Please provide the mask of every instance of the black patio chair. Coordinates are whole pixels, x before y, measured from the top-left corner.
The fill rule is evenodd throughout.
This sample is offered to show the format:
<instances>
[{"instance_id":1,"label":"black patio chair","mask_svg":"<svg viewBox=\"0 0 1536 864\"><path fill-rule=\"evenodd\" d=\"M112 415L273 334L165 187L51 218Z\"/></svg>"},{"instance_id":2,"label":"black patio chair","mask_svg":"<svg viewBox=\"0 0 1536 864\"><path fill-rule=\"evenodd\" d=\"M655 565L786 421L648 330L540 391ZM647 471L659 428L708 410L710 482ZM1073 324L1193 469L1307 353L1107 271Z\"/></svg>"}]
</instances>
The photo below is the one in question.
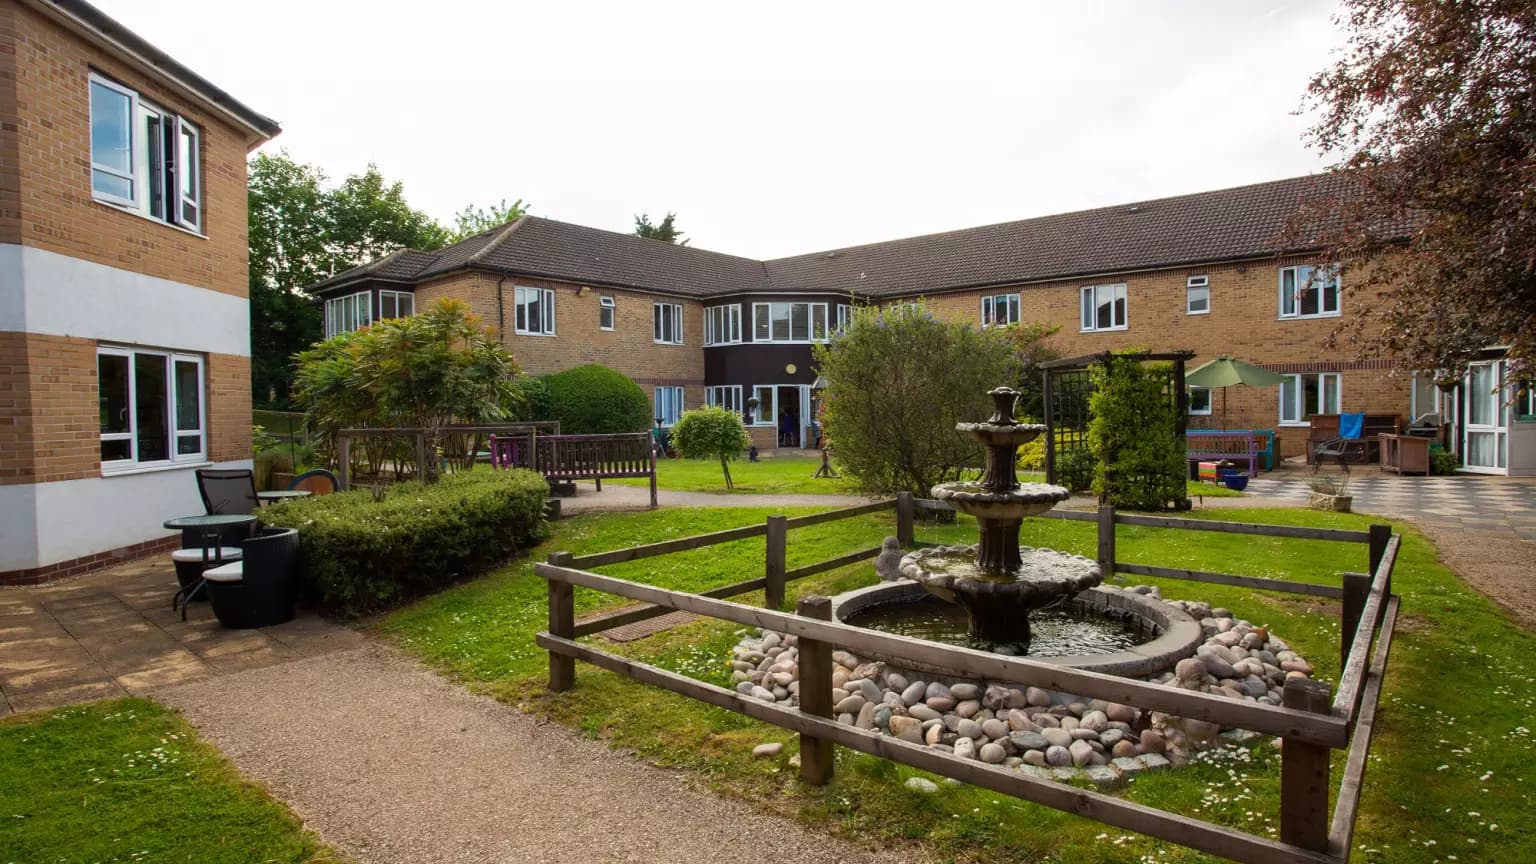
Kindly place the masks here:
<instances>
[{"instance_id":1,"label":"black patio chair","mask_svg":"<svg viewBox=\"0 0 1536 864\"><path fill-rule=\"evenodd\" d=\"M196 473L199 492L209 515L250 514L256 511L260 504L255 486L253 472L248 469L198 469Z\"/></svg>"},{"instance_id":2,"label":"black patio chair","mask_svg":"<svg viewBox=\"0 0 1536 864\"><path fill-rule=\"evenodd\" d=\"M207 571L203 575L207 583L214 615L222 626L233 629L249 629L284 623L295 616L300 545L298 531L290 528L268 528L241 543L243 559Z\"/></svg>"}]
</instances>

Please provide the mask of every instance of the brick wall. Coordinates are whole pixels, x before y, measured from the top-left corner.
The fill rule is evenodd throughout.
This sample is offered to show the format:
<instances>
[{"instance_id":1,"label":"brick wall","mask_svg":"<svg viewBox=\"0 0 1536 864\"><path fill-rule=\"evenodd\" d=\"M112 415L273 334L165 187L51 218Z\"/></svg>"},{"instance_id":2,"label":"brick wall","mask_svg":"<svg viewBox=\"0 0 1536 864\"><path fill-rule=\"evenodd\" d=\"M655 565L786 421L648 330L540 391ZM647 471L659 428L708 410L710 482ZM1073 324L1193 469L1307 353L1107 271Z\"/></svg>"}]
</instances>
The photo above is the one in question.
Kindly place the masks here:
<instances>
[{"instance_id":1,"label":"brick wall","mask_svg":"<svg viewBox=\"0 0 1536 864\"><path fill-rule=\"evenodd\" d=\"M157 85L37 13L8 1L0 3L0 135L7 156L0 171L0 242L18 242L78 258L244 297L247 293L246 133ZM88 75L93 69L140 93L146 99L193 122L201 132L204 238L92 199L90 169Z\"/></svg>"},{"instance_id":2,"label":"brick wall","mask_svg":"<svg viewBox=\"0 0 1536 864\"><path fill-rule=\"evenodd\" d=\"M205 374L207 381L206 398L208 430L207 453L209 460L215 462L233 461L251 458L252 436L252 397L250 385L250 357L222 354L207 355Z\"/></svg>"}]
</instances>

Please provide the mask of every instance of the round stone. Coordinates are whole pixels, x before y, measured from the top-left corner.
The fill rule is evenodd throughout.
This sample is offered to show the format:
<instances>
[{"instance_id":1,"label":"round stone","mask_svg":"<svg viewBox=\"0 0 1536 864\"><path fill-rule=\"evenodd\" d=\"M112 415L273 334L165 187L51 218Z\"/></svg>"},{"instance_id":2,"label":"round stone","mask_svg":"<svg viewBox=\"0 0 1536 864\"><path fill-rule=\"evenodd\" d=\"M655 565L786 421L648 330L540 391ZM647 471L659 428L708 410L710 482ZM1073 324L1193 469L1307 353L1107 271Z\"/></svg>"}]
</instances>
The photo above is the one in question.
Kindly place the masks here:
<instances>
[{"instance_id":1,"label":"round stone","mask_svg":"<svg viewBox=\"0 0 1536 864\"><path fill-rule=\"evenodd\" d=\"M1044 766L1046 763L1045 755L1042 750L1032 749L1024 752L1022 758L1024 764L1035 766Z\"/></svg>"},{"instance_id":2,"label":"round stone","mask_svg":"<svg viewBox=\"0 0 1536 864\"><path fill-rule=\"evenodd\" d=\"M1136 721L1138 713L1134 707L1117 703L1110 703L1105 710L1106 715L1109 720L1114 722L1133 723Z\"/></svg>"},{"instance_id":3,"label":"round stone","mask_svg":"<svg viewBox=\"0 0 1536 864\"><path fill-rule=\"evenodd\" d=\"M1070 745L1074 739L1068 731L1060 728L1045 728L1040 733L1050 745L1065 747Z\"/></svg>"},{"instance_id":4,"label":"round stone","mask_svg":"<svg viewBox=\"0 0 1536 864\"><path fill-rule=\"evenodd\" d=\"M908 708L907 713L911 716L921 720L938 719L942 714L922 703L918 703Z\"/></svg>"},{"instance_id":5,"label":"round stone","mask_svg":"<svg viewBox=\"0 0 1536 864\"><path fill-rule=\"evenodd\" d=\"M918 681L912 683L902 691L901 696L902 702L909 706L917 704L924 699L927 685L925 682Z\"/></svg>"},{"instance_id":6,"label":"round stone","mask_svg":"<svg viewBox=\"0 0 1536 864\"><path fill-rule=\"evenodd\" d=\"M1135 744L1128 740L1121 740L1112 745L1111 752L1114 757L1129 757L1137 755L1138 749Z\"/></svg>"},{"instance_id":7,"label":"round stone","mask_svg":"<svg viewBox=\"0 0 1536 864\"><path fill-rule=\"evenodd\" d=\"M752 754L754 758L762 758L776 756L780 754L784 745L780 742L772 742L758 745L753 749Z\"/></svg>"},{"instance_id":8,"label":"round stone","mask_svg":"<svg viewBox=\"0 0 1536 864\"><path fill-rule=\"evenodd\" d=\"M955 730L957 734L965 738L973 739L983 735L982 726L973 720L962 718L959 721Z\"/></svg>"},{"instance_id":9,"label":"round stone","mask_svg":"<svg viewBox=\"0 0 1536 864\"><path fill-rule=\"evenodd\" d=\"M904 784L906 788L917 792L926 794L938 791L938 786L931 781L920 777L911 777Z\"/></svg>"},{"instance_id":10,"label":"round stone","mask_svg":"<svg viewBox=\"0 0 1536 864\"><path fill-rule=\"evenodd\" d=\"M961 737L956 740L954 744L954 752L957 757L965 759L972 759L976 758L976 754L974 742L969 737Z\"/></svg>"},{"instance_id":11,"label":"round stone","mask_svg":"<svg viewBox=\"0 0 1536 864\"><path fill-rule=\"evenodd\" d=\"M855 694L849 696L837 703L834 707L834 713L856 713L862 709L867 703L863 696Z\"/></svg>"},{"instance_id":12,"label":"round stone","mask_svg":"<svg viewBox=\"0 0 1536 864\"><path fill-rule=\"evenodd\" d=\"M1056 767L1070 767L1073 763L1073 758L1071 753L1066 747L1053 745L1045 751L1045 760L1048 765Z\"/></svg>"},{"instance_id":13,"label":"round stone","mask_svg":"<svg viewBox=\"0 0 1536 864\"><path fill-rule=\"evenodd\" d=\"M1161 754L1166 751L1166 742L1162 734L1156 730L1147 729L1140 732L1140 747L1143 752Z\"/></svg>"},{"instance_id":14,"label":"round stone","mask_svg":"<svg viewBox=\"0 0 1536 864\"><path fill-rule=\"evenodd\" d=\"M1009 727L1007 723L995 718L982 721L981 726L982 732L990 739L997 740L1007 737L1009 732Z\"/></svg>"},{"instance_id":15,"label":"round stone","mask_svg":"<svg viewBox=\"0 0 1536 864\"><path fill-rule=\"evenodd\" d=\"M1051 705L1051 700L1049 692L1040 688L1034 687L1028 687L1026 691L1026 700L1029 706L1040 707L1045 707Z\"/></svg>"},{"instance_id":16,"label":"round stone","mask_svg":"<svg viewBox=\"0 0 1536 864\"><path fill-rule=\"evenodd\" d=\"M970 683L958 683L949 688L949 695L958 700L962 701L979 699L980 693L980 689L977 685Z\"/></svg>"},{"instance_id":17,"label":"round stone","mask_svg":"<svg viewBox=\"0 0 1536 864\"><path fill-rule=\"evenodd\" d=\"M972 699L960 702L955 707L955 711L959 716L968 718L974 717L980 712L982 707L980 701Z\"/></svg>"},{"instance_id":18,"label":"round stone","mask_svg":"<svg viewBox=\"0 0 1536 864\"><path fill-rule=\"evenodd\" d=\"M996 742L984 744L979 750L978 755L981 761L990 764L997 764L1003 762L1007 756L1005 748Z\"/></svg>"},{"instance_id":19,"label":"round stone","mask_svg":"<svg viewBox=\"0 0 1536 864\"><path fill-rule=\"evenodd\" d=\"M1068 749L1074 765L1078 767L1082 767L1089 764L1094 753L1092 747L1085 741L1074 741Z\"/></svg>"},{"instance_id":20,"label":"round stone","mask_svg":"<svg viewBox=\"0 0 1536 864\"><path fill-rule=\"evenodd\" d=\"M934 710L942 712L952 710L956 704L954 699L948 696L934 696L926 699L925 704Z\"/></svg>"},{"instance_id":21,"label":"round stone","mask_svg":"<svg viewBox=\"0 0 1536 864\"><path fill-rule=\"evenodd\" d=\"M1042 733L1027 731L1017 731L1010 734L1009 738L1019 749L1027 751L1032 750L1043 751L1052 744Z\"/></svg>"}]
</instances>

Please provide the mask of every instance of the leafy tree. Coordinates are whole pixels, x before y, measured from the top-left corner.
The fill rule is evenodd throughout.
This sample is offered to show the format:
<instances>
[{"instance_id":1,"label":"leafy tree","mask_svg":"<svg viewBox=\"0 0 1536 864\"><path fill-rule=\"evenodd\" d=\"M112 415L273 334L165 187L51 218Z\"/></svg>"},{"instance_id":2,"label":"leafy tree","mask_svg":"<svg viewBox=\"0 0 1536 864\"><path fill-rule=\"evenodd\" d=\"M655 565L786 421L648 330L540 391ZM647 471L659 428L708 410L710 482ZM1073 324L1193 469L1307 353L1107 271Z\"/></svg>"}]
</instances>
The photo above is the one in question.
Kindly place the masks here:
<instances>
[{"instance_id":1,"label":"leafy tree","mask_svg":"<svg viewBox=\"0 0 1536 864\"><path fill-rule=\"evenodd\" d=\"M454 227L449 231L449 243L455 243L467 238L516 220L527 214L530 207L520 199L509 203L504 199L497 204L484 208L472 204L467 206L456 214Z\"/></svg>"},{"instance_id":2,"label":"leafy tree","mask_svg":"<svg viewBox=\"0 0 1536 864\"><path fill-rule=\"evenodd\" d=\"M673 427L672 442L683 457L693 459L719 458L726 487L729 491L734 488L728 463L737 458L752 445L742 418L737 412L719 407L705 407L684 412Z\"/></svg>"},{"instance_id":3,"label":"leafy tree","mask_svg":"<svg viewBox=\"0 0 1536 864\"><path fill-rule=\"evenodd\" d=\"M956 423L982 421L993 412L987 390L1018 380L1018 362L1008 337L996 328L978 328L967 323L941 321L919 307L902 306L881 311L870 307L858 307L846 332L815 348L816 363L829 384L824 396L826 433L836 445L838 463L866 492L880 494L906 490L926 497L934 484L954 479L981 465L981 450L975 441L954 431Z\"/></svg>"},{"instance_id":4,"label":"leafy tree","mask_svg":"<svg viewBox=\"0 0 1536 864\"><path fill-rule=\"evenodd\" d=\"M1030 418L1031 422L1044 422L1044 388L1042 380L1042 364L1061 358L1062 352L1047 344L1047 340L1061 329L1059 325L1049 325L1042 322L1011 324L1001 330L1013 345L1020 369L1018 388L1020 395L1014 411L1017 417Z\"/></svg>"},{"instance_id":5,"label":"leafy tree","mask_svg":"<svg viewBox=\"0 0 1536 864\"><path fill-rule=\"evenodd\" d=\"M328 195L328 225L327 246L333 258L332 263L336 271L375 259L403 247L428 251L447 245L449 232L424 212L411 208L405 199L402 182L388 182L375 164L370 163L365 172L348 177Z\"/></svg>"},{"instance_id":6,"label":"leafy tree","mask_svg":"<svg viewBox=\"0 0 1536 864\"><path fill-rule=\"evenodd\" d=\"M252 385L254 404L287 407L292 379L291 356L321 338L321 318L318 308L295 290L329 275L331 260L325 241L327 234L326 193L322 187L323 175L316 167L296 162L286 154L256 153L250 161L248 186L249 290L251 311Z\"/></svg>"},{"instance_id":7,"label":"leafy tree","mask_svg":"<svg viewBox=\"0 0 1536 864\"><path fill-rule=\"evenodd\" d=\"M651 403L640 386L623 374L599 364L588 364L545 376L550 417L546 418L560 421L562 434L592 434L647 431L652 423Z\"/></svg>"},{"instance_id":8,"label":"leafy tree","mask_svg":"<svg viewBox=\"0 0 1536 864\"><path fill-rule=\"evenodd\" d=\"M683 239L683 233L676 228L674 222L676 214L670 211L659 223L652 223L648 215L643 213L636 216L634 234L640 237L658 240L679 245L687 245L688 241Z\"/></svg>"},{"instance_id":9,"label":"leafy tree","mask_svg":"<svg viewBox=\"0 0 1536 864\"><path fill-rule=\"evenodd\" d=\"M1338 157L1336 170L1347 172L1360 188L1340 202L1325 202L1342 225L1326 237L1330 260L1352 263L1352 289L1380 288L1382 300L1357 304L1358 315L1332 336L1360 343L1362 354L1391 353L1402 368L1458 372L1481 348L1506 344L1518 374L1536 371L1536 219L1532 218L1532 189L1536 187L1536 9L1528 0L1344 0L1338 19L1348 32L1348 46L1338 61L1311 79L1305 106L1320 113L1309 137L1323 153ZM1399 241L1405 224L1413 228L1406 247Z\"/></svg>"}]
</instances>

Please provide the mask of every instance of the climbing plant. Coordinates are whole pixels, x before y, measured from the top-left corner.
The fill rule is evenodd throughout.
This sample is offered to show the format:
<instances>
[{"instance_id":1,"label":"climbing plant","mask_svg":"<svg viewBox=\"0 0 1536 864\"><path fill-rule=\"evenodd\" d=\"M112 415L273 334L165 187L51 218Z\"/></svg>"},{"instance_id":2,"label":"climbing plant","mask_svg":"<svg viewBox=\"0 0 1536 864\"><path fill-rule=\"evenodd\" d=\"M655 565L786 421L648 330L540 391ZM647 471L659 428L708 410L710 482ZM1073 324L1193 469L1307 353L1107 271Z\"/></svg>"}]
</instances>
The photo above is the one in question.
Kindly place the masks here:
<instances>
[{"instance_id":1,"label":"climbing plant","mask_svg":"<svg viewBox=\"0 0 1536 864\"><path fill-rule=\"evenodd\" d=\"M1129 509L1154 510L1177 506L1187 499L1185 450L1176 400L1167 390L1171 379L1167 364L1142 362L1127 356L1110 354L1090 368L1094 386L1090 399L1089 444L1096 463L1092 488L1104 503Z\"/></svg>"}]
</instances>

